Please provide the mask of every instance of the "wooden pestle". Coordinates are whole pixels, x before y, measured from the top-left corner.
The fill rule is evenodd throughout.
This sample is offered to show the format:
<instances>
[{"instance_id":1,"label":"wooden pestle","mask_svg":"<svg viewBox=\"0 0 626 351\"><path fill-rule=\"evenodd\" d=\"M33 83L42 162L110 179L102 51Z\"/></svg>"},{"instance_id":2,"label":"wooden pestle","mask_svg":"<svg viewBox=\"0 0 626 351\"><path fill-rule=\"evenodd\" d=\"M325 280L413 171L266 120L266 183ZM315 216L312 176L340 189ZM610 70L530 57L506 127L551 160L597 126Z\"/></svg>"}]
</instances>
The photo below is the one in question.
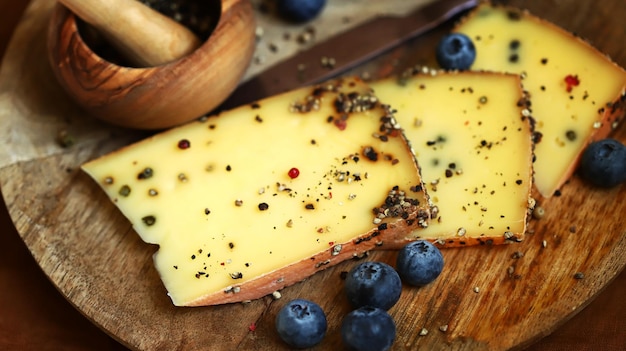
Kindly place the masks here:
<instances>
[{"instance_id":1,"label":"wooden pestle","mask_svg":"<svg viewBox=\"0 0 626 351\"><path fill-rule=\"evenodd\" d=\"M150 67L165 64L176 60L190 53L200 46L201 42L193 32L181 24L136 0L59 0L59 2L68 8L84 21L91 25L107 38L110 44L120 51L130 62L141 67Z\"/></svg>"}]
</instances>

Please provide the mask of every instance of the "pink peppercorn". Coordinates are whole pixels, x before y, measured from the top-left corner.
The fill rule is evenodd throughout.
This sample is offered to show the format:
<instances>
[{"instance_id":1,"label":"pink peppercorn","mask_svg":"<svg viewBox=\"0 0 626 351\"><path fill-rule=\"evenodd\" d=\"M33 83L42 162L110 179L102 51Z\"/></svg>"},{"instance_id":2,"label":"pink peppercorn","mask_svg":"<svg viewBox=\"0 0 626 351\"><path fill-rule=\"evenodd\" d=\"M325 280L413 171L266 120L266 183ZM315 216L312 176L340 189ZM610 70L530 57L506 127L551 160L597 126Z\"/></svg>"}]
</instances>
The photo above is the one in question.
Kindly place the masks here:
<instances>
[{"instance_id":1,"label":"pink peppercorn","mask_svg":"<svg viewBox=\"0 0 626 351\"><path fill-rule=\"evenodd\" d=\"M178 148L181 149L186 149L190 147L190 141L186 139L181 139L178 143Z\"/></svg>"},{"instance_id":2,"label":"pink peppercorn","mask_svg":"<svg viewBox=\"0 0 626 351\"><path fill-rule=\"evenodd\" d=\"M300 172L297 168L293 167L295 168L291 168L288 172L288 176L292 179L294 179L298 177L300 173Z\"/></svg>"},{"instance_id":3,"label":"pink peppercorn","mask_svg":"<svg viewBox=\"0 0 626 351\"><path fill-rule=\"evenodd\" d=\"M571 92L574 86L578 86L580 83L580 81L577 75L575 76L571 75L567 75L564 80L566 84L566 90L567 92Z\"/></svg>"}]
</instances>

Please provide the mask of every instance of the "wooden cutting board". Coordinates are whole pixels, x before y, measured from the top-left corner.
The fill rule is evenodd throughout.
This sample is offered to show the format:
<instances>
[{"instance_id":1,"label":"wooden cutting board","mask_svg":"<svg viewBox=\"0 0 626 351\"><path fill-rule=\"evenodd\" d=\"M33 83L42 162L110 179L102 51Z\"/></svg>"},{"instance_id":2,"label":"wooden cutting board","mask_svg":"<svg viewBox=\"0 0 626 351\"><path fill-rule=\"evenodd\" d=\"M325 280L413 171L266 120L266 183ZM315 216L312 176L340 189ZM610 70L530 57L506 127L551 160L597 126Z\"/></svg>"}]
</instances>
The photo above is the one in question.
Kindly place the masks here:
<instances>
[{"instance_id":1,"label":"wooden cutting board","mask_svg":"<svg viewBox=\"0 0 626 351\"><path fill-rule=\"evenodd\" d=\"M97 325L130 348L138 350L267 350L286 349L274 331L273 321L279 308L292 298L307 298L317 301L328 314L330 331L318 350L342 349L338 326L350 308L343 294L340 273L349 270L356 262L347 262L318 274L303 282L283 290L281 299L264 298L250 303L198 308L177 308L172 305L152 264L151 254L157 249L142 242L125 219L100 190L79 168L83 162L146 136L146 132L135 132L111 127L91 119L77 108L56 83L46 60L45 32L52 1L39 0L32 3L21 22L7 51L0 75L0 134L4 142L0 152L0 186L11 216L20 235L43 270L66 298ZM424 349L487 350L520 349L552 331L589 303L626 266L626 185L608 191L592 189L575 177L563 188L562 195L541 203L546 209L546 217L531 223L532 232L523 243L497 247L483 247L443 250L446 266L440 278L429 286L419 289L406 288L400 301L390 312L397 322L398 334L394 349ZM529 8L534 12L584 36L622 66L626 66L626 28L622 20L626 5L620 0L605 1L599 9L593 0L564 0L557 3L538 1L511 1ZM377 76L387 74L408 64L429 62L437 32L410 43L361 68ZM61 148L55 139L62 130L76 138L76 144L69 148ZM395 252L376 252L368 259L394 262ZM613 136L626 143L626 126L622 125ZM578 271L584 274L583 280L573 278Z\"/></svg>"}]
</instances>

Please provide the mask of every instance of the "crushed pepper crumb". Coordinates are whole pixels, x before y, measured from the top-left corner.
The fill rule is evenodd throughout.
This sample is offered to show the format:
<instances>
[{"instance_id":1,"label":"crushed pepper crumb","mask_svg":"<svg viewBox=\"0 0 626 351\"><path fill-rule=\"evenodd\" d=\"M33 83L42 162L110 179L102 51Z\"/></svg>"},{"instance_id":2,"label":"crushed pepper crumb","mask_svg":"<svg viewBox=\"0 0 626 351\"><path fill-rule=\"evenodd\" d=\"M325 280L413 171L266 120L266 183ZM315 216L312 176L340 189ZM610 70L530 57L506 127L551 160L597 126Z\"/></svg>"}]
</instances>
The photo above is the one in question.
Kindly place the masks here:
<instances>
[{"instance_id":1,"label":"crushed pepper crumb","mask_svg":"<svg viewBox=\"0 0 626 351\"><path fill-rule=\"evenodd\" d=\"M70 134L67 130L61 130L57 133L56 140L57 142L60 147L64 148L68 148L74 145L75 144L75 140L74 136Z\"/></svg>"}]
</instances>

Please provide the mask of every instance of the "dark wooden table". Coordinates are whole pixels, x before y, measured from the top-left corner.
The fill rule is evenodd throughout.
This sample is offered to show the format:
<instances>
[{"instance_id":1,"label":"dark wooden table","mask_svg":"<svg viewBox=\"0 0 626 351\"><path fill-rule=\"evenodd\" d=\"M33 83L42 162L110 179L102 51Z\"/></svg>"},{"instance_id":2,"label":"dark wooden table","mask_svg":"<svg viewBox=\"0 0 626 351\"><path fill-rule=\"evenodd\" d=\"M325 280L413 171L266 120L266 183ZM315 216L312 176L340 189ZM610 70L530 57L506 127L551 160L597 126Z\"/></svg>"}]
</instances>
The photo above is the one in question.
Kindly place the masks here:
<instances>
[{"instance_id":1,"label":"dark wooden table","mask_svg":"<svg viewBox=\"0 0 626 351\"><path fill-rule=\"evenodd\" d=\"M125 347L99 329L83 316L67 301L61 295L47 279L35 262L13 226L5 205L0 196L0 272L0 350L127 350ZM622 272L590 305L551 334L530 347L530 351L557 350L622 350L626 342L626 272ZM0 58L5 51L14 27L18 24L24 9L28 4L28 0L0 0ZM626 38L614 38L615 46L623 46ZM597 6L603 6L609 2L619 2L624 0L606 0ZM546 1L555 5L559 1ZM599 31L603 24L597 22ZM624 17L626 13L614 15ZM577 9L571 9L573 15ZM584 22L585 16L580 19Z\"/></svg>"}]
</instances>

